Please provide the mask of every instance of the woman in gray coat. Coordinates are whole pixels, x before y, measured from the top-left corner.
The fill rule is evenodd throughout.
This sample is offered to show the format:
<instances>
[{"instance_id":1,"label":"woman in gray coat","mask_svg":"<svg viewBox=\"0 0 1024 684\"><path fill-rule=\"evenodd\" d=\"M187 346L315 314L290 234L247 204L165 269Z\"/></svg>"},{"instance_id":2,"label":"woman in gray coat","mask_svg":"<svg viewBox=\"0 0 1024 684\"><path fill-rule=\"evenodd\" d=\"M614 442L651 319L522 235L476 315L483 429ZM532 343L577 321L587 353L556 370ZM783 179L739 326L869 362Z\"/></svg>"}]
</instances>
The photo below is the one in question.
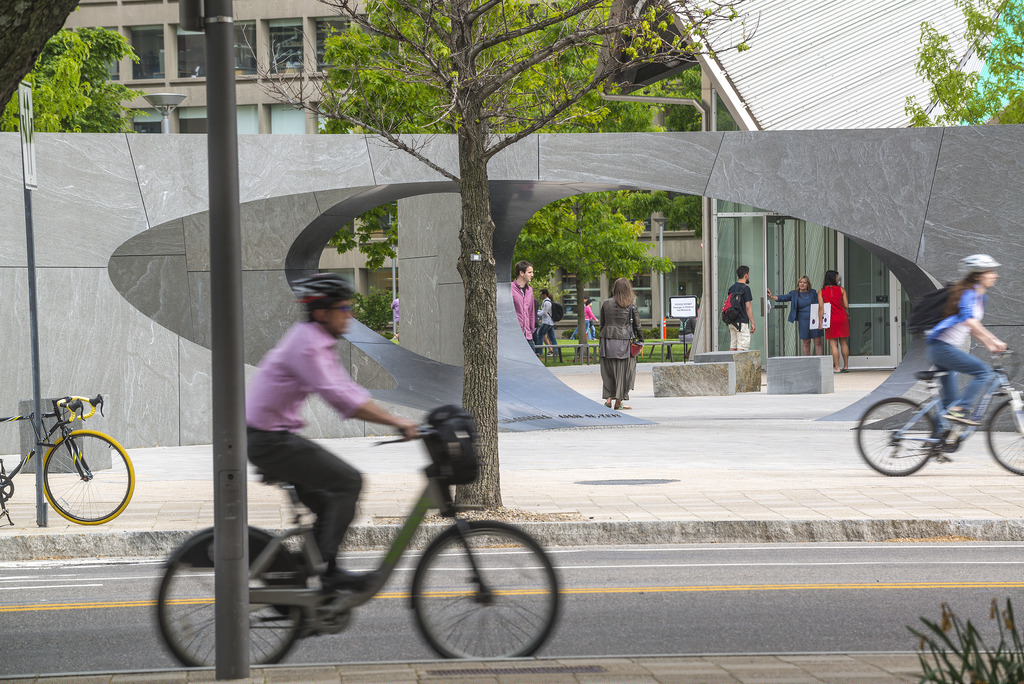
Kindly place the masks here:
<instances>
[{"instance_id":1,"label":"woman in gray coat","mask_svg":"<svg viewBox=\"0 0 1024 684\"><path fill-rule=\"evenodd\" d=\"M636 371L636 358L630 355L630 341L636 339L642 339L642 335L632 287L630 281L624 278L619 278L613 284L612 297L603 301L600 310L600 366L603 385L602 395L606 406L617 410L632 408L623 404L629 397L629 390L633 389Z\"/></svg>"}]
</instances>

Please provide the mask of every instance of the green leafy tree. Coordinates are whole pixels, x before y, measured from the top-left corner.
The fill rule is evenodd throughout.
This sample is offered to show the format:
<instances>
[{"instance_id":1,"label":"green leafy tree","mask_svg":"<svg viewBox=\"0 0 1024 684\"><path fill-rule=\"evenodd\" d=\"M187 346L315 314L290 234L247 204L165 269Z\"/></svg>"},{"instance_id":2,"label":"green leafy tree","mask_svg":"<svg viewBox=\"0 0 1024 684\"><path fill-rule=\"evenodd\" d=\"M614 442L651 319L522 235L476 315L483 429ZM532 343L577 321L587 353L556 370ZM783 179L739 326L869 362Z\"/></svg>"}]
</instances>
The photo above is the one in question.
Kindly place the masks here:
<instances>
[{"instance_id":1,"label":"green leafy tree","mask_svg":"<svg viewBox=\"0 0 1024 684\"><path fill-rule=\"evenodd\" d=\"M345 122L339 128L374 133L455 184L462 200L457 267L465 288L463 404L478 420L482 465L478 482L458 488L458 502L501 506L497 435L497 360L496 277L493 250L494 223L491 217L488 166L493 157L527 136L545 130L587 122L595 113L581 104L618 75L647 64L679 61L708 50L707 36L714 24L740 18L734 6L742 0L666 0L656 3L643 0L557 0L543 3L515 0L323 0L363 32L362 52L327 48L331 66L320 94L301 91L319 84L280 80L272 82L290 102L316 107L321 117ZM448 168L427 155L424 138L401 135L405 133L431 133L452 132L457 140L457 169ZM594 69L590 69L594 53L602 55Z\"/></svg>"},{"instance_id":2,"label":"green leafy tree","mask_svg":"<svg viewBox=\"0 0 1024 684\"><path fill-rule=\"evenodd\" d=\"M962 56L953 50L949 36L942 33L929 21L921 24L921 40L916 71L929 85L929 103L923 104L908 96L905 109L913 126L921 126L1024 122L1024 62L1022 58L1022 40L1024 36L1024 0L955 0L965 19L965 39L969 47L985 64L984 72L963 71L960 67ZM930 104L939 105L939 114L930 114Z\"/></svg>"},{"instance_id":3,"label":"green leafy tree","mask_svg":"<svg viewBox=\"0 0 1024 684\"><path fill-rule=\"evenodd\" d=\"M373 330L380 332L390 328L393 318L391 306L392 298L391 293L371 286L369 294L355 293L353 300L353 314L356 319Z\"/></svg>"},{"instance_id":4,"label":"green leafy tree","mask_svg":"<svg viewBox=\"0 0 1024 684\"><path fill-rule=\"evenodd\" d=\"M529 220L517 243L515 261L526 259L534 265L535 272L548 273L558 266L576 277L577 325L582 340L586 340L583 305L585 284L602 276L631 278L638 273L654 271L669 272L672 267L672 261L651 255L651 245L636 240L645 227L642 221L630 219L628 213L649 206L647 193L634 193L621 191L585 194L564 199L546 206Z\"/></svg>"},{"instance_id":5,"label":"green leafy tree","mask_svg":"<svg viewBox=\"0 0 1024 684\"><path fill-rule=\"evenodd\" d=\"M357 248L366 258L366 267L372 270L380 268L387 258L395 258L398 236L397 203L389 203L371 209L360 216L346 228L338 232L328 241L328 245L335 247L339 253L345 253Z\"/></svg>"},{"instance_id":6,"label":"green leafy tree","mask_svg":"<svg viewBox=\"0 0 1024 684\"><path fill-rule=\"evenodd\" d=\"M38 132L127 132L132 130L132 120L124 115L127 109L122 103L136 97L138 93L119 83L108 80L110 63L129 55L136 59L131 47L121 34L101 28L84 28L75 30L62 29L47 42L33 69L25 79L32 83L34 124ZM0 130L18 131L18 105L16 95L8 101L0 120Z\"/></svg>"}]
</instances>

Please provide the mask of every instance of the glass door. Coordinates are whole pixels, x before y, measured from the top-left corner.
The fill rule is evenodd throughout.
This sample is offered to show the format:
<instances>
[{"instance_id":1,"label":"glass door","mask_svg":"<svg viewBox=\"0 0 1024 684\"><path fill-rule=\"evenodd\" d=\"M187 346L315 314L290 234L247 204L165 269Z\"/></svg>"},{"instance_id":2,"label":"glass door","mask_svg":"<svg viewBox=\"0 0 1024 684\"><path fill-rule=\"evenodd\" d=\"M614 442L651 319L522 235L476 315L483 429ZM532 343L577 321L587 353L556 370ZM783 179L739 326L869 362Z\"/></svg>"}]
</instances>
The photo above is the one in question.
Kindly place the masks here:
<instances>
[{"instance_id":1,"label":"glass door","mask_svg":"<svg viewBox=\"0 0 1024 684\"><path fill-rule=\"evenodd\" d=\"M719 216L718 223L717 299L715 304L714 317L718 327L718 350L729 350L730 336L728 328L720 319L718 312L730 287L737 281L736 268L744 264L750 268L750 288L752 296L751 306L755 331L751 336L750 350L761 350L762 365L766 363L767 337L765 333L766 302L765 279L765 215Z\"/></svg>"},{"instance_id":2,"label":"glass door","mask_svg":"<svg viewBox=\"0 0 1024 684\"><path fill-rule=\"evenodd\" d=\"M847 238L841 241L843 250L841 275L850 305L850 366L864 368L891 368L896 366L902 356L902 324L901 289L897 280L876 257L855 242Z\"/></svg>"}]
</instances>

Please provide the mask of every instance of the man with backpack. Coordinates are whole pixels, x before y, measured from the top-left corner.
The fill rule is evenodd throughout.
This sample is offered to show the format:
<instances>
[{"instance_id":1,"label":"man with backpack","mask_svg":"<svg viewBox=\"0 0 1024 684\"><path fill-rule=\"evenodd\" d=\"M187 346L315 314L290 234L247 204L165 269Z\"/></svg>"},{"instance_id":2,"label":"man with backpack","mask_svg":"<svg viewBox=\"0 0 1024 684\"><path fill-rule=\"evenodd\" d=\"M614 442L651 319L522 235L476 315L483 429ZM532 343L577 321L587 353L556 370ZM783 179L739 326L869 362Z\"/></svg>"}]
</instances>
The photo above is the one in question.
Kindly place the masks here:
<instances>
[{"instance_id":1,"label":"man with backpack","mask_svg":"<svg viewBox=\"0 0 1024 684\"><path fill-rule=\"evenodd\" d=\"M753 318L751 305L752 295L749 287L750 277L750 268L745 265L740 265L736 271L738 279L729 289L728 293L729 303L735 313L730 317L735 319L735 322L729 325L730 337L730 351L745 351L749 349L750 343L750 335L757 329L752 322Z\"/></svg>"}]
</instances>

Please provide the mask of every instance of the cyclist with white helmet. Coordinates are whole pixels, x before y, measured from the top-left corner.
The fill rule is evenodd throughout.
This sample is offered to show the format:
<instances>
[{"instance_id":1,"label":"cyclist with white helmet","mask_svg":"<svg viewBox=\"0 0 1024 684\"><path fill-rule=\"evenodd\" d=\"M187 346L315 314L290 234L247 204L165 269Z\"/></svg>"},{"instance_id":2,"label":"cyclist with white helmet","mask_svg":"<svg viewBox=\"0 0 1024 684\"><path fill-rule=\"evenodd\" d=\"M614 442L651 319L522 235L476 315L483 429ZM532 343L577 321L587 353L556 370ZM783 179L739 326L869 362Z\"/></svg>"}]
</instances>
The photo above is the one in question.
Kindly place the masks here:
<instances>
[{"instance_id":1,"label":"cyclist with white helmet","mask_svg":"<svg viewBox=\"0 0 1024 684\"><path fill-rule=\"evenodd\" d=\"M974 337L993 353L1005 351L1007 346L980 323L984 313L987 290L993 287L998 277L996 269L1001 265L987 254L976 254L961 259L959 263L961 279L952 286L943 312L946 317L936 325L928 335L926 348L928 358L939 370L950 371L942 377L942 393L946 419L969 425L979 425L978 421L972 418L970 412L979 395L990 380L993 372L990 366L980 359L963 350L969 337ZM958 373L970 374L973 378L962 393L958 393Z\"/></svg>"},{"instance_id":2,"label":"cyclist with white helmet","mask_svg":"<svg viewBox=\"0 0 1024 684\"><path fill-rule=\"evenodd\" d=\"M318 394L341 415L395 427L409 440L418 437L417 423L391 414L372 401L367 390L356 383L338 361L337 340L346 332L351 318L352 290L347 282L335 274L320 273L296 281L291 285L296 297L307 313L307 320L295 323L264 357L247 389L246 410L249 460L270 477L293 484L301 501L317 515L314 532L319 550L328 567L321 583L328 589L357 588L366 581L366 576L344 570L337 563L338 548L354 517L362 480L360 472L319 445L297 434L304 425L299 412L309 394Z\"/></svg>"}]
</instances>

